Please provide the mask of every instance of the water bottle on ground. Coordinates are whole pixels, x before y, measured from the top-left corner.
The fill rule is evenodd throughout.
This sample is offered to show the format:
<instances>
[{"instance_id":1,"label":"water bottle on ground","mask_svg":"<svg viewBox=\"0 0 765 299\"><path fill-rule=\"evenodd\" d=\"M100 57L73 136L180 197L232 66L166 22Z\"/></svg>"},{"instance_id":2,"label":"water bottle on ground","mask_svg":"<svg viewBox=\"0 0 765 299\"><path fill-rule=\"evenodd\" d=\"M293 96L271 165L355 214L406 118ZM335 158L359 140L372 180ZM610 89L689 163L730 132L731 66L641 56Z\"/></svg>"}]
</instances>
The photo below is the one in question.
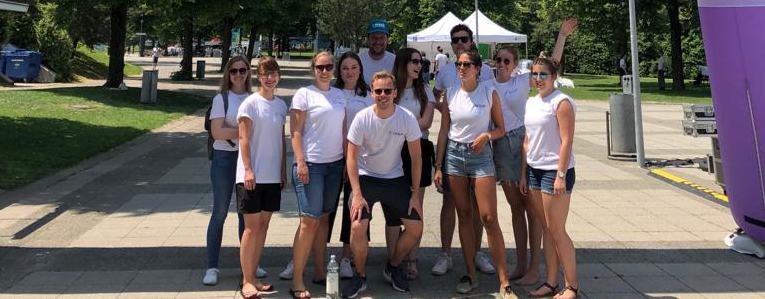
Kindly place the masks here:
<instances>
[{"instance_id":1,"label":"water bottle on ground","mask_svg":"<svg viewBox=\"0 0 765 299\"><path fill-rule=\"evenodd\" d=\"M339 268L339 264L337 263L335 255L331 255L329 263L327 267L326 295L327 299L340 299L339 286L339 273L338 275Z\"/></svg>"}]
</instances>

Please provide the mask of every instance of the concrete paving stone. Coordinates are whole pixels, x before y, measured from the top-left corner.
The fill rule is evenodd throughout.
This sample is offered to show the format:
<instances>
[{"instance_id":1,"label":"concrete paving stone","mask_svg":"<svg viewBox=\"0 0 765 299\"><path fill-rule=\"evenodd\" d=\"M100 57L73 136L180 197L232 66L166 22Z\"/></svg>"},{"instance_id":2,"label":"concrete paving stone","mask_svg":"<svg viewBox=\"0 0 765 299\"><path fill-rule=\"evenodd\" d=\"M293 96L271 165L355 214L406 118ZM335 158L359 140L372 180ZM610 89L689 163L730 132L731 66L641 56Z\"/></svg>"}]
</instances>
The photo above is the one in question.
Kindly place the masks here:
<instances>
[{"instance_id":1,"label":"concrete paving stone","mask_svg":"<svg viewBox=\"0 0 765 299\"><path fill-rule=\"evenodd\" d=\"M712 276L720 274L708 266L702 263L657 263L656 266L657 266L669 274L676 277L689 276Z\"/></svg>"},{"instance_id":2,"label":"concrete paving stone","mask_svg":"<svg viewBox=\"0 0 765 299\"><path fill-rule=\"evenodd\" d=\"M178 293L176 298L180 299L204 297L225 297L232 298L237 295L238 279L219 280L219 284L215 286L206 286L201 283L202 276L197 276L197 279L193 282L188 282L183 285ZM283 296L287 296L286 291L290 282L284 281L269 280L268 282L274 284L279 293L277 293L279 297ZM271 298L275 296L267 296Z\"/></svg>"},{"instance_id":3,"label":"concrete paving stone","mask_svg":"<svg viewBox=\"0 0 765 299\"><path fill-rule=\"evenodd\" d=\"M733 275L727 276L750 290L758 292L765 293L765 274L758 274L756 275Z\"/></svg>"},{"instance_id":4,"label":"concrete paving stone","mask_svg":"<svg viewBox=\"0 0 765 299\"><path fill-rule=\"evenodd\" d=\"M91 272L85 272L73 283L76 285L128 285L134 278L137 275L138 271L95 271Z\"/></svg>"},{"instance_id":5,"label":"concrete paving stone","mask_svg":"<svg viewBox=\"0 0 765 299\"><path fill-rule=\"evenodd\" d=\"M138 273L132 281L131 284L183 284L188 281L192 271L189 269L184 270L146 270L138 272Z\"/></svg>"},{"instance_id":6,"label":"concrete paving stone","mask_svg":"<svg viewBox=\"0 0 765 299\"><path fill-rule=\"evenodd\" d=\"M693 291L689 287L677 279L671 276L625 276L621 278L638 291L645 294L675 292L683 292L685 293Z\"/></svg>"},{"instance_id":7,"label":"concrete paving stone","mask_svg":"<svg viewBox=\"0 0 765 299\"><path fill-rule=\"evenodd\" d=\"M70 285L80 277L84 272L40 272L33 272L27 276L16 285L21 286L47 286Z\"/></svg>"},{"instance_id":8,"label":"concrete paving stone","mask_svg":"<svg viewBox=\"0 0 765 299\"><path fill-rule=\"evenodd\" d=\"M585 232L569 231L568 233L571 239L575 242L611 242L616 240L609 235L604 232Z\"/></svg>"},{"instance_id":9,"label":"concrete paving stone","mask_svg":"<svg viewBox=\"0 0 765 299\"><path fill-rule=\"evenodd\" d=\"M695 235L688 232L683 231L681 232L647 232L654 237L656 241L669 242L675 242L698 241L702 241L702 239Z\"/></svg>"},{"instance_id":10,"label":"concrete paving stone","mask_svg":"<svg viewBox=\"0 0 765 299\"><path fill-rule=\"evenodd\" d=\"M760 299L765 298L761 294L746 292L739 293L737 292L723 292L719 293L701 293L705 298L710 299Z\"/></svg>"},{"instance_id":11,"label":"concrete paving stone","mask_svg":"<svg viewBox=\"0 0 765 299\"><path fill-rule=\"evenodd\" d=\"M759 267L753 263L749 262L729 262L727 263L706 263L706 265L712 268L717 272L727 276L742 275L761 275L765 274L765 269ZM763 285L765 285L765 280L763 280Z\"/></svg>"},{"instance_id":12,"label":"concrete paving stone","mask_svg":"<svg viewBox=\"0 0 765 299\"><path fill-rule=\"evenodd\" d=\"M614 293L633 292L636 290L619 277L611 277L595 278L581 277L580 279L579 277L580 287L581 290L588 290L595 293Z\"/></svg>"},{"instance_id":13,"label":"concrete paving stone","mask_svg":"<svg viewBox=\"0 0 765 299\"><path fill-rule=\"evenodd\" d=\"M163 247L206 247L206 241L205 236L171 236L164 241L161 245Z\"/></svg>"},{"instance_id":14,"label":"concrete paving stone","mask_svg":"<svg viewBox=\"0 0 765 299\"><path fill-rule=\"evenodd\" d=\"M707 299L703 295L693 292L689 293L685 292L650 292L648 293L643 293L647 298L656 299Z\"/></svg>"},{"instance_id":15,"label":"concrete paving stone","mask_svg":"<svg viewBox=\"0 0 765 299\"><path fill-rule=\"evenodd\" d=\"M202 229L194 227L186 227L180 226L174 230L171 236L172 237L202 237L206 236L207 231L206 228ZM269 234L271 233L269 230Z\"/></svg>"},{"instance_id":16,"label":"concrete paving stone","mask_svg":"<svg viewBox=\"0 0 765 299\"><path fill-rule=\"evenodd\" d=\"M127 237L120 240L117 245L119 247L129 248L142 247L158 247L162 245L166 241L168 237L150 237L128 238Z\"/></svg>"},{"instance_id":17,"label":"concrete paving stone","mask_svg":"<svg viewBox=\"0 0 765 299\"><path fill-rule=\"evenodd\" d=\"M0 294L0 298L7 299L46 299L55 298L64 292L67 287L66 285L17 285Z\"/></svg>"},{"instance_id":18,"label":"concrete paving stone","mask_svg":"<svg viewBox=\"0 0 765 299\"><path fill-rule=\"evenodd\" d=\"M605 265L615 273L619 276L664 276L667 274L662 269L658 267L653 264L647 263L609 263Z\"/></svg>"},{"instance_id":19,"label":"concrete paving stone","mask_svg":"<svg viewBox=\"0 0 765 299\"><path fill-rule=\"evenodd\" d=\"M80 237L69 244L69 247L90 248L111 248L118 247L123 238L117 238L95 237Z\"/></svg>"},{"instance_id":20,"label":"concrete paving stone","mask_svg":"<svg viewBox=\"0 0 765 299\"><path fill-rule=\"evenodd\" d=\"M617 275L610 269L603 264L599 263L583 263L577 265L577 273L578 277L587 278L595 278L616 277Z\"/></svg>"},{"instance_id":21,"label":"concrete paving stone","mask_svg":"<svg viewBox=\"0 0 765 299\"><path fill-rule=\"evenodd\" d=\"M101 229L96 229L94 228L84 233L80 238L120 238L124 237L134 229L131 228L123 228Z\"/></svg>"},{"instance_id":22,"label":"concrete paving stone","mask_svg":"<svg viewBox=\"0 0 765 299\"><path fill-rule=\"evenodd\" d=\"M644 299L647 298L640 293L638 292L622 292L616 293L612 292L600 293L587 292L583 290L583 295L590 299Z\"/></svg>"},{"instance_id":23,"label":"concrete paving stone","mask_svg":"<svg viewBox=\"0 0 765 299\"><path fill-rule=\"evenodd\" d=\"M50 210L55 209L55 205L51 204L45 205L29 205L14 203L0 210L0 219L5 220L15 220L26 219L30 218L34 214L44 209L48 209Z\"/></svg>"},{"instance_id":24,"label":"concrete paving stone","mask_svg":"<svg viewBox=\"0 0 765 299\"><path fill-rule=\"evenodd\" d=\"M169 237L172 233L174 228L170 229L166 228L155 228L137 227L127 234L125 238L165 238Z\"/></svg>"},{"instance_id":25,"label":"concrete paving stone","mask_svg":"<svg viewBox=\"0 0 765 299\"><path fill-rule=\"evenodd\" d=\"M176 298L181 290L183 289L184 284L130 284L118 297L118 299L145 299L149 298L153 299Z\"/></svg>"},{"instance_id":26,"label":"concrete paving stone","mask_svg":"<svg viewBox=\"0 0 765 299\"><path fill-rule=\"evenodd\" d=\"M722 275L715 275L713 276L683 276L677 277L678 279L699 293L727 293L734 292L732 293L751 292L747 288Z\"/></svg>"},{"instance_id":27,"label":"concrete paving stone","mask_svg":"<svg viewBox=\"0 0 765 299\"><path fill-rule=\"evenodd\" d=\"M614 240L621 242L649 242L655 240L654 236L646 232L636 231L606 231L606 233L610 235Z\"/></svg>"},{"instance_id":28,"label":"concrete paving stone","mask_svg":"<svg viewBox=\"0 0 765 299\"><path fill-rule=\"evenodd\" d=\"M65 290L61 295L56 298L61 299L77 299L81 298L114 299L118 297L121 292L125 290L126 285L122 284L101 284L97 285L74 285Z\"/></svg>"},{"instance_id":29,"label":"concrete paving stone","mask_svg":"<svg viewBox=\"0 0 765 299\"><path fill-rule=\"evenodd\" d=\"M700 238L704 241L711 241L718 242L722 243L724 239L730 232L728 231L719 230L715 230L713 231L691 231L691 234L692 233Z\"/></svg>"}]
</instances>

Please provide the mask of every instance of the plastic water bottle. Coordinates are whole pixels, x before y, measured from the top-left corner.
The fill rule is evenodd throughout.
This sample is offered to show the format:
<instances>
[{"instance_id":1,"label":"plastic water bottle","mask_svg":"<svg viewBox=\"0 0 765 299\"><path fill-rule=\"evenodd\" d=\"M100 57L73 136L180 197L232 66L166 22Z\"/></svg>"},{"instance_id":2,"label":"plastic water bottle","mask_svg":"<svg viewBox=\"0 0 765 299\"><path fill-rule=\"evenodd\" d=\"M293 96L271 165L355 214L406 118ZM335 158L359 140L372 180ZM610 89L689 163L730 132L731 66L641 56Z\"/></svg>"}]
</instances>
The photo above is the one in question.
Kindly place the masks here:
<instances>
[{"instance_id":1,"label":"plastic water bottle","mask_svg":"<svg viewBox=\"0 0 765 299\"><path fill-rule=\"evenodd\" d=\"M338 274L339 266L337 262L335 255L331 255L327 268L326 296L327 299L340 299L339 292L339 272Z\"/></svg>"}]
</instances>

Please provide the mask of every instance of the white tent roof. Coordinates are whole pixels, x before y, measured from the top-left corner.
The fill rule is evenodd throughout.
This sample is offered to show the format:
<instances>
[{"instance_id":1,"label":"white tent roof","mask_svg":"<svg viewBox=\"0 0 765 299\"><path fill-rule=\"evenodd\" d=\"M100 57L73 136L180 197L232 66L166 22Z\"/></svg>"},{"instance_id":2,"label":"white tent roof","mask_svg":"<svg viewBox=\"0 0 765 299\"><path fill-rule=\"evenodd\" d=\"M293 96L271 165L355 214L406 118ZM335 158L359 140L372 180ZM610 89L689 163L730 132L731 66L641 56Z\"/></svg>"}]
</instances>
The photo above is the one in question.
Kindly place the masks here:
<instances>
[{"instance_id":1,"label":"white tent roof","mask_svg":"<svg viewBox=\"0 0 765 299\"><path fill-rule=\"evenodd\" d=\"M473 32L478 34L478 42L483 43L523 43L527 42L527 35L512 32L503 28L492 21L479 10L477 10L462 22L467 25ZM476 16L478 16L478 30L476 30Z\"/></svg>"},{"instance_id":2,"label":"white tent roof","mask_svg":"<svg viewBox=\"0 0 765 299\"><path fill-rule=\"evenodd\" d=\"M450 36L450 30L455 26L463 22L449 11L447 14L438 21L425 29L419 32L407 35L407 42L442 42L451 41Z\"/></svg>"}]
</instances>

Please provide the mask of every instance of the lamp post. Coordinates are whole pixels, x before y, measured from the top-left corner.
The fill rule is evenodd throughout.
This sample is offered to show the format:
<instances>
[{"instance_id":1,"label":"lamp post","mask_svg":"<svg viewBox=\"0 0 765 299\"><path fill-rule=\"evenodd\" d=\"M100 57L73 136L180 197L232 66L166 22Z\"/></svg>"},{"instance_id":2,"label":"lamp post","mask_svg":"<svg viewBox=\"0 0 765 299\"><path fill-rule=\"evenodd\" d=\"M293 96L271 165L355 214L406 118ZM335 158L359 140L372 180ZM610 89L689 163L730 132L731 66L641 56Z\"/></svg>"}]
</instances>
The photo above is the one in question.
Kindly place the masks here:
<instances>
[{"instance_id":1,"label":"lamp post","mask_svg":"<svg viewBox=\"0 0 765 299\"><path fill-rule=\"evenodd\" d=\"M633 87L635 121L635 135L636 141L637 161L640 167L645 167L645 160L642 119L642 113L640 93L640 88L639 71L638 67L639 63L638 58L638 47L636 23L635 0L629 0L630 31L631 39L631 48Z\"/></svg>"}]
</instances>

